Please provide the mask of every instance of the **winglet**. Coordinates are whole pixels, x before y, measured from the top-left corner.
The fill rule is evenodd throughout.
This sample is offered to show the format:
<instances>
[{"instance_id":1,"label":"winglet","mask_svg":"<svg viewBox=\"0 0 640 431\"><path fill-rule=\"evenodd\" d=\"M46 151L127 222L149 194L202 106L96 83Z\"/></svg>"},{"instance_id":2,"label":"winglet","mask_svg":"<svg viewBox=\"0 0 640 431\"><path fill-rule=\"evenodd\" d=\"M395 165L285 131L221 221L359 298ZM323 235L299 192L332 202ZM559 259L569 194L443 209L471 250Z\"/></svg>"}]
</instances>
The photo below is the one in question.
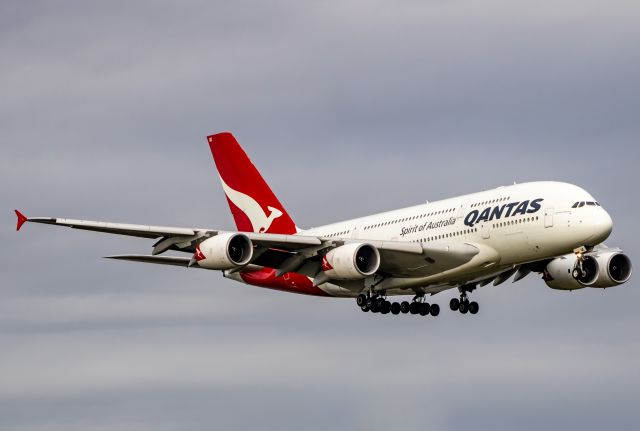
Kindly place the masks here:
<instances>
[{"instance_id":1,"label":"winglet","mask_svg":"<svg viewBox=\"0 0 640 431\"><path fill-rule=\"evenodd\" d=\"M17 221L17 225L16 230L19 231L23 224L28 221L28 218L24 215L18 210L15 210L18 220Z\"/></svg>"}]
</instances>

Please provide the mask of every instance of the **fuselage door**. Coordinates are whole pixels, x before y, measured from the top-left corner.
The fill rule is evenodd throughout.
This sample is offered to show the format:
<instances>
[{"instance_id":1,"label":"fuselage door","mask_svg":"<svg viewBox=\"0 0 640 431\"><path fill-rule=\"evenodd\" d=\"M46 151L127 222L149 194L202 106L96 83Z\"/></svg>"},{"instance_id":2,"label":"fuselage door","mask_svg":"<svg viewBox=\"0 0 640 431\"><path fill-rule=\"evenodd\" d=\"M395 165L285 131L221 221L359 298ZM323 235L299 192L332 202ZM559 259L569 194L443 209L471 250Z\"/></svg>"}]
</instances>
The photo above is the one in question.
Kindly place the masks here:
<instances>
[{"instance_id":1,"label":"fuselage door","mask_svg":"<svg viewBox=\"0 0 640 431\"><path fill-rule=\"evenodd\" d=\"M465 202L461 203L458 209L457 216L457 218L461 219L465 217L466 214L465 213L466 209L468 209L468 202Z\"/></svg>"},{"instance_id":2,"label":"fuselage door","mask_svg":"<svg viewBox=\"0 0 640 431\"><path fill-rule=\"evenodd\" d=\"M490 237L489 223L485 222L484 221L481 225L481 231L483 240L484 239L489 239Z\"/></svg>"},{"instance_id":3,"label":"fuselage door","mask_svg":"<svg viewBox=\"0 0 640 431\"><path fill-rule=\"evenodd\" d=\"M553 221L554 209L552 208L547 208L545 209L544 222L544 227L547 228L553 227Z\"/></svg>"}]
</instances>

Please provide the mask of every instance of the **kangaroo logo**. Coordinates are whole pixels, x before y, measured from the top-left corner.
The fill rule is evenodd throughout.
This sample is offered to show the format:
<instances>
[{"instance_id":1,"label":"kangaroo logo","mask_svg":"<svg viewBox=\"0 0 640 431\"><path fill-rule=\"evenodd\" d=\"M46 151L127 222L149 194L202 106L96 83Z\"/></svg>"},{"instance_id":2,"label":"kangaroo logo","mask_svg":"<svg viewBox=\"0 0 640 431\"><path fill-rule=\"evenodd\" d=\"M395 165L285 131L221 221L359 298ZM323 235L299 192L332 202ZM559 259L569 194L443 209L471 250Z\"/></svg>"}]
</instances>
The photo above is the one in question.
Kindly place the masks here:
<instances>
[{"instance_id":1,"label":"kangaroo logo","mask_svg":"<svg viewBox=\"0 0 640 431\"><path fill-rule=\"evenodd\" d=\"M275 219L276 219L283 215L283 212L276 208L269 206L267 208L271 214L267 215L255 199L248 195L233 189L227 185L221 177L220 178L223 189L228 199L248 217L252 225L254 232L263 233L267 231Z\"/></svg>"}]
</instances>

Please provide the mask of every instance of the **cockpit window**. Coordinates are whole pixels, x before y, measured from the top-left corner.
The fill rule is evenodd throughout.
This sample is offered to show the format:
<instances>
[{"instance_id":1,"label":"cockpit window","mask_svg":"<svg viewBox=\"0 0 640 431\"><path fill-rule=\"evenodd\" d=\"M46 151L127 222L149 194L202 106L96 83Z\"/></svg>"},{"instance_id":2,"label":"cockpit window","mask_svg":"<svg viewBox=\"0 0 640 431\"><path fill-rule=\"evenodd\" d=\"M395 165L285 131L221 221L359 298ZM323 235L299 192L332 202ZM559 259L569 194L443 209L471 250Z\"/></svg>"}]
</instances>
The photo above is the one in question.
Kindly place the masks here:
<instances>
[{"instance_id":1,"label":"cockpit window","mask_svg":"<svg viewBox=\"0 0 640 431\"><path fill-rule=\"evenodd\" d=\"M580 208L586 206L584 205L591 206L601 206L598 202L592 201L582 201L580 202L575 202L572 206L571 208Z\"/></svg>"}]
</instances>

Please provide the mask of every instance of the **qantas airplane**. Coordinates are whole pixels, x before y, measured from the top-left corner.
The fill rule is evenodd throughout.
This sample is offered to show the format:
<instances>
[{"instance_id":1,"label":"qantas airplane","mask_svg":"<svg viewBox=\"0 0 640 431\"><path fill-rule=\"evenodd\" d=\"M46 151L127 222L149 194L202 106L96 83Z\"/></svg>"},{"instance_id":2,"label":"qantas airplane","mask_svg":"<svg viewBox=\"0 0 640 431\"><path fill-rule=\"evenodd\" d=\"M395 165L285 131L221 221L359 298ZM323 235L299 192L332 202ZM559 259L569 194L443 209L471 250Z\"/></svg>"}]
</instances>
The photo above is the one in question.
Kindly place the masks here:
<instances>
[{"instance_id":1,"label":"qantas airplane","mask_svg":"<svg viewBox=\"0 0 640 431\"><path fill-rule=\"evenodd\" d=\"M428 302L426 297L455 288L460 294L450 300L450 310L476 315L479 304L468 299L471 292L490 283L498 285L512 278L515 283L533 272L539 273L550 288L562 290L611 287L627 282L632 274L632 261L618 248L609 248L603 244L612 231L612 219L594 197L578 186L559 182L534 182L514 185L382 213L308 229L298 227L230 132L208 136L208 142L238 231L226 231L204 228L165 227L43 217L28 218L16 209L18 231L26 221L157 240L150 255L127 254L107 257L115 259L222 271L223 276L250 285L302 294L354 298L361 311L385 314L413 314L437 316L440 312L438 304ZM412 301L390 302L389 297L412 295ZM166 251L187 252L187 256L163 255Z\"/></svg>"}]
</instances>

